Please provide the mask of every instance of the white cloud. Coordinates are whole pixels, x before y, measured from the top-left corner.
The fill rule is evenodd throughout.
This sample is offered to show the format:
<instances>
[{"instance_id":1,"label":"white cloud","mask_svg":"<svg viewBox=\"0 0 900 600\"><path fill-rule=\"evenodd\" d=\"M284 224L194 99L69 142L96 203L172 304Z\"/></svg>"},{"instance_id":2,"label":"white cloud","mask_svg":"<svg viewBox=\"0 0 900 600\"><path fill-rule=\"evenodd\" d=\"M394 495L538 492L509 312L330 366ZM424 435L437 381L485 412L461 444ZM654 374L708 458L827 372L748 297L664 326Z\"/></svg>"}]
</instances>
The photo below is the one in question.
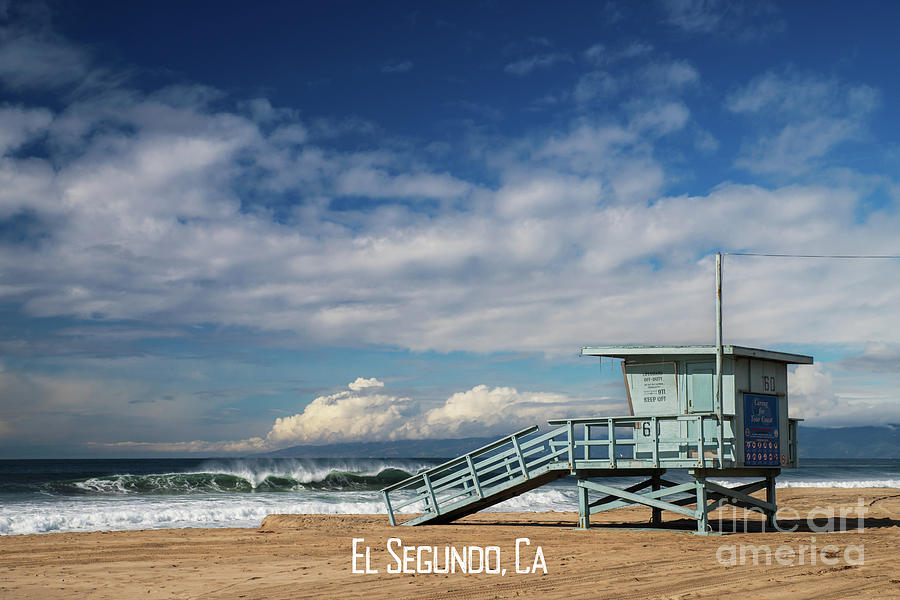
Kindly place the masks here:
<instances>
[{"instance_id":1,"label":"white cloud","mask_svg":"<svg viewBox=\"0 0 900 600\"><path fill-rule=\"evenodd\" d=\"M45 109L25 109L17 107L3 106L0 110L0 157L9 151L15 150L38 134L46 130L52 119L51 113Z\"/></svg>"},{"instance_id":2,"label":"white cloud","mask_svg":"<svg viewBox=\"0 0 900 600\"><path fill-rule=\"evenodd\" d=\"M716 29L725 16L725 10L724 3L714 0L667 0L661 4L668 13L669 21L673 24L687 31L707 33Z\"/></svg>"},{"instance_id":3,"label":"white cloud","mask_svg":"<svg viewBox=\"0 0 900 600\"><path fill-rule=\"evenodd\" d=\"M788 69L780 73L771 71L757 77L741 88L730 94L726 101L726 109L756 119L762 126L757 129L761 132L756 139L745 143L737 165L755 172L798 174L808 170L815 162L844 142L861 139L868 133L868 117L880 106L881 92L865 84L851 85L838 80Z\"/></svg>"},{"instance_id":4,"label":"white cloud","mask_svg":"<svg viewBox=\"0 0 900 600\"><path fill-rule=\"evenodd\" d=\"M887 373L900 374L900 344L891 344L880 342L866 342L862 353L846 357L837 364L841 367L853 371L873 373Z\"/></svg>"},{"instance_id":5,"label":"white cloud","mask_svg":"<svg viewBox=\"0 0 900 600\"><path fill-rule=\"evenodd\" d=\"M633 116L630 123L631 127L643 133L659 135L665 135L683 129L687 123L690 115L688 108L682 102L669 102L646 109Z\"/></svg>"},{"instance_id":6,"label":"white cloud","mask_svg":"<svg viewBox=\"0 0 900 600\"><path fill-rule=\"evenodd\" d=\"M5 245L0 257L0 299L20 306L24 316L125 320L150 328L209 323L288 333L307 344L392 346L421 350L490 352L503 350L571 353L581 344L710 342L712 248L818 253L895 253L900 220L892 206L863 221L856 210L873 186L853 181L773 187L724 183L708 193L667 197L662 192L672 176L658 159L660 136L691 129L688 104L668 96L623 104L624 115L583 115L568 125L508 139L478 140L468 148L480 155L486 175L480 182L429 165L416 148L371 135L378 128L360 119L305 120L260 98L232 106L215 89L183 85L147 93L121 86L85 92L56 112L40 107L8 107L0 121L0 137L10 148L45 135L49 155L0 157L0 218L31 214L38 232L33 240ZM730 342L769 346L784 342L900 344L900 274L892 262L818 263L728 258L726 269L726 334ZM869 115L878 105L878 94L869 87L793 73L765 75L729 97L727 107L749 117L773 114L777 126L745 150L748 169L805 166L861 131L854 114ZM389 412L416 406L360 386L319 404L309 416L286 421L281 429L313 435L313 420L342 422L349 409L375 403ZM658 60L637 74L672 94L687 90L700 79L689 63ZM370 136L363 150L327 142L344 135ZM360 425L359 435L372 435L406 413L387 413L386 421Z\"/></svg>"},{"instance_id":7,"label":"white cloud","mask_svg":"<svg viewBox=\"0 0 900 600\"><path fill-rule=\"evenodd\" d=\"M561 394L549 393L524 393L510 387L491 387L484 385L478 385L469 390L451 395L442 405L430 410L423 415L419 424L414 425L419 437L462 437L492 435L501 435L535 424L543 424L546 420L580 413L586 409L585 404Z\"/></svg>"},{"instance_id":8,"label":"white cloud","mask_svg":"<svg viewBox=\"0 0 900 600\"><path fill-rule=\"evenodd\" d=\"M642 84L652 92L679 91L688 86L696 84L700 78L699 73L693 65L684 60L676 60L664 62L651 62L641 69L639 75Z\"/></svg>"},{"instance_id":9,"label":"white cloud","mask_svg":"<svg viewBox=\"0 0 900 600\"><path fill-rule=\"evenodd\" d=\"M619 61L631 59L647 55L653 51L653 46L647 43L639 41L634 41L623 47L615 49L607 48L605 44L599 43L595 44L586 49L583 54L584 58L589 62L597 66L605 66Z\"/></svg>"},{"instance_id":10,"label":"white cloud","mask_svg":"<svg viewBox=\"0 0 900 600\"><path fill-rule=\"evenodd\" d=\"M381 439L395 439L399 434L402 438L414 408L410 399L379 393L359 393L365 391L351 389L330 395L317 397L301 413L288 417L278 418L266 438L267 444L274 448L304 443L321 443Z\"/></svg>"},{"instance_id":11,"label":"white cloud","mask_svg":"<svg viewBox=\"0 0 900 600\"><path fill-rule=\"evenodd\" d=\"M219 453L232 456L247 453L263 452L270 449L262 438L251 438L244 440L224 441L214 442L199 440L179 442L141 442L127 441L106 443L100 442L88 442L83 445L89 448L101 448L105 450L119 450L161 453L196 454Z\"/></svg>"},{"instance_id":12,"label":"white cloud","mask_svg":"<svg viewBox=\"0 0 900 600\"><path fill-rule=\"evenodd\" d=\"M573 99L580 105L606 101L615 96L628 93L637 98L650 98L658 101L661 96L677 96L697 84L700 78L699 73L693 65L683 60L651 60L640 66L624 70L618 69L614 75L607 69L597 69L583 74L576 84L572 93Z\"/></svg>"},{"instance_id":13,"label":"white cloud","mask_svg":"<svg viewBox=\"0 0 900 600\"><path fill-rule=\"evenodd\" d=\"M715 152L719 147L719 140L710 132L705 130L699 129L695 132L694 146L702 152L707 153Z\"/></svg>"},{"instance_id":14,"label":"white cloud","mask_svg":"<svg viewBox=\"0 0 900 600\"><path fill-rule=\"evenodd\" d=\"M472 186L447 174L419 173L401 173L393 176L383 170L366 167L351 167L342 171L337 177L335 184L335 192L341 195L360 196L374 198L451 198L463 196L470 192Z\"/></svg>"},{"instance_id":15,"label":"white cloud","mask_svg":"<svg viewBox=\"0 0 900 600\"><path fill-rule=\"evenodd\" d=\"M869 113L880 105L880 92L865 84L847 84L833 78L826 78L815 74L805 73L792 69L787 69L781 72L769 71L751 80L747 85L732 92L726 100L726 109L738 113L756 113L764 111L789 118L807 118L815 116L841 116L849 114Z\"/></svg>"},{"instance_id":16,"label":"white cloud","mask_svg":"<svg viewBox=\"0 0 900 600\"><path fill-rule=\"evenodd\" d=\"M401 73L411 71L414 65L414 62L407 60L401 61L388 63L382 66L381 71L385 73Z\"/></svg>"},{"instance_id":17,"label":"white cloud","mask_svg":"<svg viewBox=\"0 0 900 600\"><path fill-rule=\"evenodd\" d=\"M45 34L35 34L6 27L0 30L0 80L7 86L14 89L50 89L82 83L91 71L89 58L83 51L65 46L55 39L50 38Z\"/></svg>"},{"instance_id":18,"label":"white cloud","mask_svg":"<svg viewBox=\"0 0 900 600\"><path fill-rule=\"evenodd\" d=\"M669 24L689 33L727 35L736 40L745 42L758 40L782 31L786 26L777 6L765 0L750 1L740 0L661 0L661 6Z\"/></svg>"},{"instance_id":19,"label":"white cloud","mask_svg":"<svg viewBox=\"0 0 900 600\"><path fill-rule=\"evenodd\" d=\"M620 88L620 84L612 75L605 71L592 71L582 76L577 83L573 93L573 97L577 103L584 104L599 98L607 98L613 96L619 92Z\"/></svg>"},{"instance_id":20,"label":"white cloud","mask_svg":"<svg viewBox=\"0 0 900 600\"><path fill-rule=\"evenodd\" d=\"M595 64L602 64L607 61L608 52L606 46L600 42L591 46L584 51L584 58Z\"/></svg>"},{"instance_id":21,"label":"white cloud","mask_svg":"<svg viewBox=\"0 0 900 600\"><path fill-rule=\"evenodd\" d=\"M368 378L358 377L355 381L348 384L348 388L352 391L359 391L364 389L384 387L384 383L375 378Z\"/></svg>"},{"instance_id":22,"label":"white cloud","mask_svg":"<svg viewBox=\"0 0 900 600\"><path fill-rule=\"evenodd\" d=\"M617 57L624 59L628 59L646 55L651 53L653 50L653 46L648 43L640 41L634 41L620 50L617 54Z\"/></svg>"},{"instance_id":23,"label":"white cloud","mask_svg":"<svg viewBox=\"0 0 900 600\"><path fill-rule=\"evenodd\" d=\"M838 404L838 398L834 391L831 374L825 370L821 363L811 365L798 365L788 378L789 384L789 399L791 407L791 416L796 418L813 419L832 416L836 411Z\"/></svg>"},{"instance_id":24,"label":"white cloud","mask_svg":"<svg viewBox=\"0 0 900 600\"><path fill-rule=\"evenodd\" d=\"M796 371L789 374L789 395L791 407L791 416L806 419L805 425L835 427L897 423L900 418L900 408L897 404L895 390L900 381L896 358L883 355L893 351L880 344L867 344L866 353L857 360L841 361L825 364L804 365L796 367ZM861 379L857 373L861 370L879 374L877 384ZM843 370L848 368L857 371L853 374Z\"/></svg>"},{"instance_id":25,"label":"white cloud","mask_svg":"<svg viewBox=\"0 0 900 600\"><path fill-rule=\"evenodd\" d=\"M573 212L588 210L603 197L603 190L599 181L584 180L577 177L568 178L545 174L541 176L531 178L524 176L504 186L496 195L496 207L499 214L514 220L526 219L531 216L551 217L555 213L562 211ZM531 236L535 234L538 224L535 222ZM537 244L538 248L542 247L546 248L545 244Z\"/></svg>"},{"instance_id":26,"label":"white cloud","mask_svg":"<svg viewBox=\"0 0 900 600\"><path fill-rule=\"evenodd\" d=\"M572 62L571 56L564 53L550 53L548 54L537 54L509 63L504 67L504 71L510 74L521 76L526 75L537 69L549 68L555 64L562 62Z\"/></svg>"},{"instance_id":27,"label":"white cloud","mask_svg":"<svg viewBox=\"0 0 900 600\"><path fill-rule=\"evenodd\" d=\"M466 391L455 393L436 405L378 391L384 384L376 379L359 378L345 390L315 398L301 413L277 419L265 438L212 442L197 441L168 443L158 442L113 442L105 447L174 452L256 452L298 445L313 445L339 442L410 439L446 439L510 434L519 429L551 419L620 404L605 398L578 400L562 394L534 392L519 392L515 388L478 385Z\"/></svg>"},{"instance_id":28,"label":"white cloud","mask_svg":"<svg viewBox=\"0 0 900 600\"><path fill-rule=\"evenodd\" d=\"M491 351L508 349L568 352L578 345L606 341L682 342L704 340L709 270L696 248L770 248L820 252L823 248L890 253L897 219L889 214L873 223L857 223L853 211L862 194L855 189L793 186L773 189L725 184L708 195L660 198L667 175L651 154L653 138L685 127L688 110L679 102L641 107L626 124L577 124L563 133L522 140L511 154L493 153L500 182L490 190L445 173L434 173L394 152L340 154L297 139L298 149L273 140L288 122L268 131L235 113L211 112L203 105L176 106L131 93L114 104L83 102L65 114L87 132L100 120L122 122L135 132L92 135L68 147L81 149L55 168L39 159L0 161L2 215L30 209L51 234L40 247L14 246L0 256L6 286L0 292L6 300L20 301L29 316L102 316L162 326L209 322L295 332L311 343L387 344L416 349ZM860 265L856 289L841 283L843 271L831 266L812 277L799 268L746 269L728 282L747 281L737 298L758 298L775 271L784 287L769 290L784 303L765 318L765 327L743 327L742 306L730 318L731 331L756 342L879 339L889 342L894 315L887 305L875 307L861 328L822 328L818 322L824 313L859 323L860 290L893 285L874 265ZM234 182L249 177L260 185L305 195L287 222L274 222L264 210L242 210ZM338 194L389 200L424 198L443 202L433 214L390 202L365 210L330 210L329 202ZM812 311L800 282L818 290ZM661 320L671 324L663 330L646 325ZM650 257L661 263L657 270L647 270ZM659 289L673 290L661 297L649 292Z\"/></svg>"},{"instance_id":29,"label":"white cloud","mask_svg":"<svg viewBox=\"0 0 900 600\"><path fill-rule=\"evenodd\" d=\"M757 173L784 173L796 175L808 170L812 161L823 156L840 144L861 137L860 124L852 120L817 118L806 122L785 125L776 135L761 137L744 147L741 156L735 161L736 165Z\"/></svg>"}]
</instances>

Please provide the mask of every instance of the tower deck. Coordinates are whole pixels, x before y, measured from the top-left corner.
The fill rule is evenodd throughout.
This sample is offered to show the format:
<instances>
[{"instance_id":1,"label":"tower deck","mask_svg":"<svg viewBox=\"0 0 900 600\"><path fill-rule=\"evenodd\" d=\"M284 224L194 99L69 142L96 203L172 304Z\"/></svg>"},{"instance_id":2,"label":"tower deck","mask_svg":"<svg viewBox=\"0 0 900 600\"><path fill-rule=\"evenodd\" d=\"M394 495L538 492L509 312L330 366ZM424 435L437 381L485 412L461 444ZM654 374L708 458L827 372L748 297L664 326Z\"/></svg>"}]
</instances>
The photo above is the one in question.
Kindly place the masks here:
<instances>
[{"instance_id":1,"label":"tower deck","mask_svg":"<svg viewBox=\"0 0 900 600\"><path fill-rule=\"evenodd\" d=\"M718 429L703 426L707 420L716 420L716 415L697 414L650 418L634 416L553 420L549 431L541 433L536 425L382 489L391 525L396 525L398 511L412 507L420 513L401 524L412 525L447 523L567 476L578 478L580 527L588 527L591 514L635 504L642 504L654 508L654 521L659 522L659 511L666 510L697 519L699 532L707 532L707 513L726 503L762 511L771 517L775 513L774 480L781 468L736 466L734 439L724 440L725 455L718 457L719 439L704 434ZM649 477L646 481L624 490L591 481L610 477ZM662 424L669 421L694 424L695 437L677 437L659 434L668 430ZM758 481L731 488L705 481L709 476L763 478ZM695 481L678 483L663 479L667 469L688 469ZM766 501L749 496L753 491L767 490ZM603 497L591 503L588 492L602 493ZM792 422L792 441L796 442L796 423ZM790 452L796 452L796 443L790 443Z\"/></svg>"}]
</instances>

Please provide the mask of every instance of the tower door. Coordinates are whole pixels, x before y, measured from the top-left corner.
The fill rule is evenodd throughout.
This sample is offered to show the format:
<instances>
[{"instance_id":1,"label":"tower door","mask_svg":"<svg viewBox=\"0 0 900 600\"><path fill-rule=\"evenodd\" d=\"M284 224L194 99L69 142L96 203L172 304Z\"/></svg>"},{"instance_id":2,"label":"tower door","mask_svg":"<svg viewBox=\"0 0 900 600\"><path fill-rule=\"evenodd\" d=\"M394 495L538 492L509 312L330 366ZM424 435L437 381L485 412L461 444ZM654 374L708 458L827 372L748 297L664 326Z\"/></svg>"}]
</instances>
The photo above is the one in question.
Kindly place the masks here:
<instances>
[{"instance_id":1,"label":"tower door","mask_svg":"<svg viewBox=\"0 0 900 600\"><path fill-rule=\"evenodd\" d=\"M714 385L715 367L714 363L688 363L686 367L687 375L687 388L688 412L712 412L714 408Z\"/></svg>"}]
</instances>

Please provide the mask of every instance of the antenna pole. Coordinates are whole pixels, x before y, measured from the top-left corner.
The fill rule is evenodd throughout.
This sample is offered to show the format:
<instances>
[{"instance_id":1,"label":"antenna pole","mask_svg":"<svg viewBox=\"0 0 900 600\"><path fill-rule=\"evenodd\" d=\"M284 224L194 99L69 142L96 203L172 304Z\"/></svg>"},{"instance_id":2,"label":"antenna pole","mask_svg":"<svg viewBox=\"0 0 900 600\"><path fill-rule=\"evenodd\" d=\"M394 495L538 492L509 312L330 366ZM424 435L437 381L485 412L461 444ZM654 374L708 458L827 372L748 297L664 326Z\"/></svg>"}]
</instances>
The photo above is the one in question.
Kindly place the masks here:
<instances>
[{"instance_id":1,"label":"antenna pole","mask_svg":"<svg viewBox=\"0 0 900 600\"><path fill-rule=\"evenodd\" d=\"M715 387L716 393L716 407L718 426L717 454L720 468L724 468L723 443L724 432L723 413L723 393L722 389L723 375L723 334L722 311L722 268L723 256L721 252L717 252L716 257L716 383Z\"/></svg>"}]
</instances>

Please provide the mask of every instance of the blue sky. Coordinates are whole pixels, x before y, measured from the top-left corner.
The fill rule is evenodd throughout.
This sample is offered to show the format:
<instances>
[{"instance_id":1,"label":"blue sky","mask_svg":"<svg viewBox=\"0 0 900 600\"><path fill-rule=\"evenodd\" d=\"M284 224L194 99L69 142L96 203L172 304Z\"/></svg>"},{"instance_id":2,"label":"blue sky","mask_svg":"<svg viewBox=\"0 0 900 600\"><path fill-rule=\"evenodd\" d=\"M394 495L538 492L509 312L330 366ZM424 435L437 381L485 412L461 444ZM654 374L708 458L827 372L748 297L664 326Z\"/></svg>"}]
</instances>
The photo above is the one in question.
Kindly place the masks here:
<instances>
[{"instance_id":1,"label":"blue sky","mask_svg":"<svg viewBox=\"0 0 900 600\"><path fill-rule=\"evenodd\" d=\"M625 397L617 367L576 357L583 344L713 342L713 259L715 251L820 254L900 254L900 160L896 30L900 8L890 3L783 3L675 0L637 3L320 3L0 2L0 457L246 453L291 445L338 441L494 435L563 415L622 414ZM725 269L726 342L814 354L818 362L791 375L792 412L813 425L900 423L900 265L897 260L842 261L728 256Z\"/></svg>"}]
</instances>

